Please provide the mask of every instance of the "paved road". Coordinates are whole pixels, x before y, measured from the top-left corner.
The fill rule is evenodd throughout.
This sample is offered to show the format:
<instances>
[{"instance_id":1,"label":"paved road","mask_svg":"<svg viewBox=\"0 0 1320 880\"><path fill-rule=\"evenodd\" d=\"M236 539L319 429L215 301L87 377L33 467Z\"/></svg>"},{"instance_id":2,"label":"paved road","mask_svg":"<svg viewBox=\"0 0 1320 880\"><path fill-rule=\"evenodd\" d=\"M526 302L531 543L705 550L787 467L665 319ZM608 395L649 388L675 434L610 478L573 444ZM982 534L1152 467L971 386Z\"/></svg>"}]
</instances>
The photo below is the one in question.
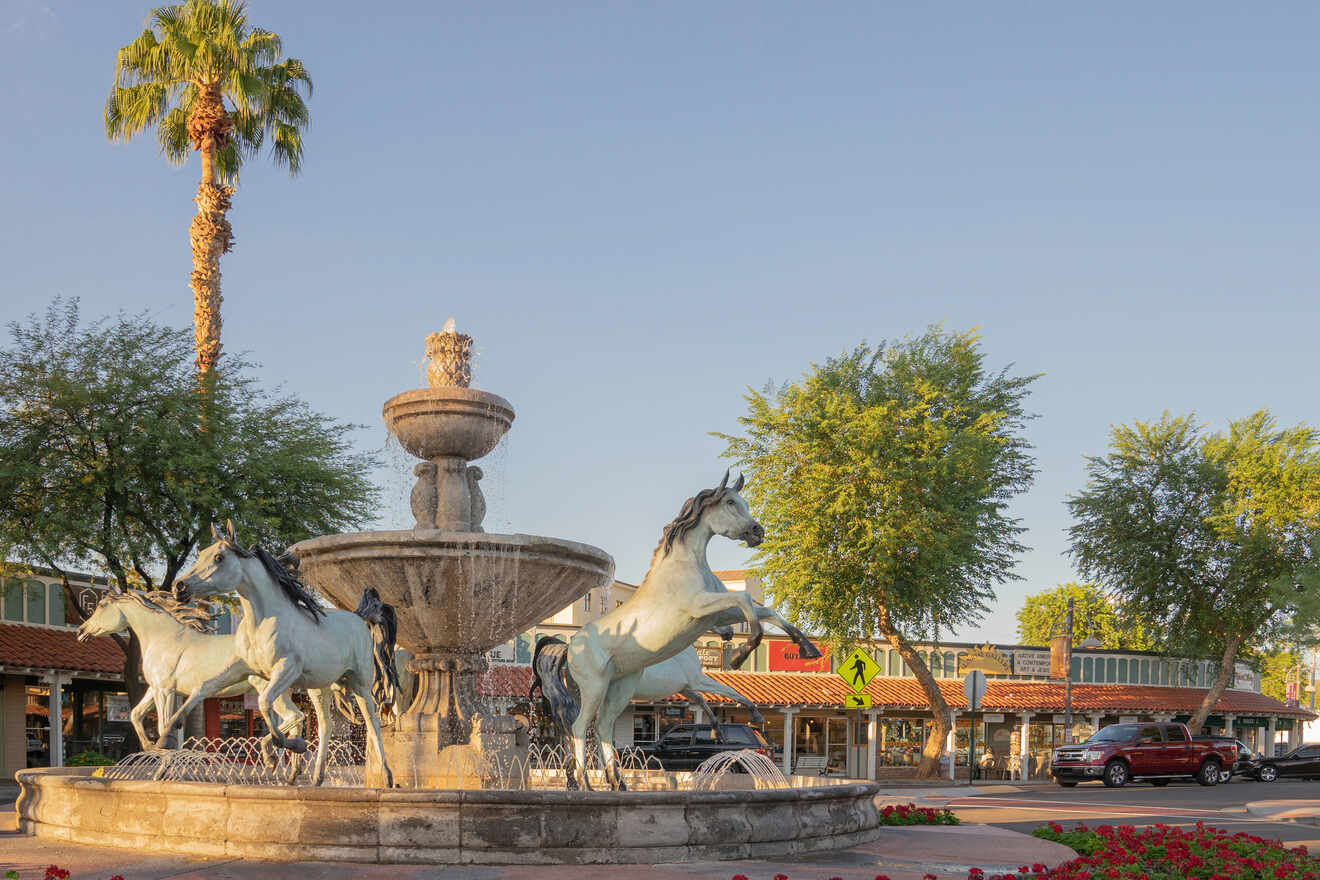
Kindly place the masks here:
<instances>
[{"instance_id":1,"label":"paved road","mask_svg":"<svg viewBox=\"0 0 1320 880\"><path fill-rule=\"evenodd\" d=\"M1320 783L1293 781L1266 783L1237 781L1209 788L1192 783L1156 788L1147 784L1131 784L1121 789L1109 789L1098 783L1084 783L1070 790L1055 786L1032 787L1021 792L992 792L949 800L947 804L964 819L1028 833L1045 822L1056 821L1068 827L1079 821L1092 826L1102 823L1141 826L1162 822L1169 825L1192 826L1198 821L1234 832L1240 831L1320 851L1320 826L1248 818L1244 806L1248 801L1320 798Z\"/></svg>"}]
</instances>

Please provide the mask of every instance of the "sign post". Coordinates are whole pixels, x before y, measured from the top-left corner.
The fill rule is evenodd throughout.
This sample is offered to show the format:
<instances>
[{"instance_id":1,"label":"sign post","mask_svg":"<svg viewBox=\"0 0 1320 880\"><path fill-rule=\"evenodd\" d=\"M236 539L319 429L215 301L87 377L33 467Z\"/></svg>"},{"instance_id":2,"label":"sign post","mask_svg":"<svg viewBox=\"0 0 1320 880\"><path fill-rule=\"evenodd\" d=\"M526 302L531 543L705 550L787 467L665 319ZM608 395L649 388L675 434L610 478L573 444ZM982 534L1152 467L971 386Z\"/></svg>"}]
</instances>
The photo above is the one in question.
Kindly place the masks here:
<instances>
[{"instance_id":1,"label":"sign post","mask_svg":"<svg viewBox=\"0 0 1320 880\"><path fill-rule=\"evenodd\" d=\"M971 718L969 760L969 786L975 777L976 767L976 712L981 708L981 704L986 691L986 678L984 673L979 670L974 670L965 677L963 689L968 702Z\"/></svg>"}]
</instances>

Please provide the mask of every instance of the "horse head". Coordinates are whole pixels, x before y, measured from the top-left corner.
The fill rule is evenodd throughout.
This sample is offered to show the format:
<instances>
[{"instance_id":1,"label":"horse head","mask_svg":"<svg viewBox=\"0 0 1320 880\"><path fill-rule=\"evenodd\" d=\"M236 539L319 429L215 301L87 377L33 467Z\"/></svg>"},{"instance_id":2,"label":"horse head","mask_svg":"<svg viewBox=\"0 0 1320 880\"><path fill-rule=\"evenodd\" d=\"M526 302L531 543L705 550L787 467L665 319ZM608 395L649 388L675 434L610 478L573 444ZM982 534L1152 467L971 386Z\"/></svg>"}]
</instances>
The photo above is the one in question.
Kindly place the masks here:
<instances>
[{"instance_id":1,"label":"horse head","mask_svg":"<svg viewBox=\"0 0 1320 880\"><path fill-rule=\"evenodd\" d=\"M84 642L95 637L120 633L129 628L129 623L120 606L120 600L126 598L122 592L112 591L99 601L91 615L77 629L77 641Z\"/></svg>"},{"instance_id":2,"label":"horse head","mask_svg":"<svg viewBox=\"0 0 1320 880\"><path fill-rule=\"evenodd\" d=\"M233 592L244 579L243 562L250 554L242 549L237 542L232 521L228 521L227 530L223 535L213 524L211 528L215 542L200 552L196 561L182 576L175 580L172 590L174 600L185 603L198 599Z\"/></svg>"},{"instance_id":3,"label":"horse head","mask_svg":"<svg viewBox=\"0 0 1320 880\"><path fill-rule=\"evenodd\" d=\"M729 472L727 470L723 479L706 504L702 517L713 532L735 540L742 540L750 547L757 547L764 538L764 529L751 514L747 504L739 493L744 484L744 478L741 474L732 486L728 485Z\"/></svg>"}]
</instances>

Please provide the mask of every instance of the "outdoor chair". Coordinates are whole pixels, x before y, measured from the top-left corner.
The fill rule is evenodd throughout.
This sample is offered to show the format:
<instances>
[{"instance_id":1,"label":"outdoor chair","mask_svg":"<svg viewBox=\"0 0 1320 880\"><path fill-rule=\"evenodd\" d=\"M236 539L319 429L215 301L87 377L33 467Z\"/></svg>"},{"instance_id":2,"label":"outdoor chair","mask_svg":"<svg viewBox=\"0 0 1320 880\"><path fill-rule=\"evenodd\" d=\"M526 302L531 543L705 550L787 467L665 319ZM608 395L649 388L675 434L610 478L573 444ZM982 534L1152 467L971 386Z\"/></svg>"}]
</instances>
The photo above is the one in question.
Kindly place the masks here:
<instances>
[{"instance_id":1,"label":"outdoor chair","mask_svg":"<svg viewBox=\"0 0 1320 880\"><path fill-rule=\"evenodd\" d=\"M803 755L798 758L793 767L793 773L797 775L825 775L826 767L826 759L824 756L808 755Z\"/></svg>"}]
</instances>

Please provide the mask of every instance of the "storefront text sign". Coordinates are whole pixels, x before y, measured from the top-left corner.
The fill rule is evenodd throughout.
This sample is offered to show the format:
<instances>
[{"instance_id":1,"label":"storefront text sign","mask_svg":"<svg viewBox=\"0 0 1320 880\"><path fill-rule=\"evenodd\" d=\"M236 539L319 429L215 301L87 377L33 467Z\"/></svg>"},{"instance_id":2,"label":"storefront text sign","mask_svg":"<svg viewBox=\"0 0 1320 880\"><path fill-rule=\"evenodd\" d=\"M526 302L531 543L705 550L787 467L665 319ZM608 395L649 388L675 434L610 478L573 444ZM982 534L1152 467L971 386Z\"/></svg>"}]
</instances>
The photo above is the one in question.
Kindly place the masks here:
<instances>
[{"instance_id":1,"label":"storefront text sign","mask_svg":"<svg viewBox=\"0 0 1320 880\"><path fill-rule=\"evenodd\" d=\"M822 657L812 660L803 660L800 656L798 646L787 640L768 641L768 666L770 671L787 671L830 672L830 664L828 650L821 645Z\"/></svg>"},{"instance_id":2,"label":"storefront text sign","mask_svg":"<svg viewBox=\"0 0 1320 880\"><path fill-rule=\"evenodd\" d=\"M713 646L697 646L696 648L702 668L719 670L723 667L724 651L722 646L717 645Z\"/></svg>"},{"instance_id":3,"label":"storefront text sign","mask_svg":"<svg viewBox=\"0 0 1320 880\"><path fill-rule=\"evenodd\" d=\"M127 695L113 694L107 694L105 698L106 714L106 722L130 722L130 707Z\"/></svg>"},{"instance_id":4,"label":"storefront text sign","mask_svg":"<svg viewBox=\"0 0 1320 880\"><path fill-rule=\"evenodd\" d=\"M1046 677L1050 676L1050 656L1048 651L1039 651L1017 650L1012 653L1013 673L1016 675Z\"/></svg>"},{"instance_id":5,"label":"storefront text sign","mask_svg":"<svg viewBox=\"0 0 1320 880\"><path fill-rule=\"evenodd\" d=\"M1005 719L1005 715L1002 713L985 713L981 716L981 720L988 723L1002 723Z\"/></svg>"}]
</instances>

